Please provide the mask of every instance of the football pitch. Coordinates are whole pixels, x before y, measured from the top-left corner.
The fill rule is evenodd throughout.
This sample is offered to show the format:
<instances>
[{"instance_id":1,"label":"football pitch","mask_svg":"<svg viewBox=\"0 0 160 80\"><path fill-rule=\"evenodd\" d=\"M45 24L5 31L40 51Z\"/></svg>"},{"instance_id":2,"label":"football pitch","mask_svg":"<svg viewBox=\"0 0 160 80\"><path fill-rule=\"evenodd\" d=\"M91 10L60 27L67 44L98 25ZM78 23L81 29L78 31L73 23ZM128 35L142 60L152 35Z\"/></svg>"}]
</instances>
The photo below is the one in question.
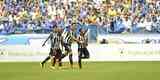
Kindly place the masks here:
<instances>
[{"instance_id":1,"label":"football pitch","mask_svg":"<svg viewBox=\"0 0 160 80\"><path fill-rule=\"evenodd\" d=\"M50 69L49 65L51 65L48 63L46 64L44 69L41 68L39 63L37 62L0 62L0 80L160 80L160 62L158 61L154 62L150 61L151 62L87 62L83 63L83 67L80 71L78 68L77 63L75 63L74 68L75 69L70 69L68 63L65 63L64 66L68 68L58 69L54 70Z\"/></svg>"}]
</instances>

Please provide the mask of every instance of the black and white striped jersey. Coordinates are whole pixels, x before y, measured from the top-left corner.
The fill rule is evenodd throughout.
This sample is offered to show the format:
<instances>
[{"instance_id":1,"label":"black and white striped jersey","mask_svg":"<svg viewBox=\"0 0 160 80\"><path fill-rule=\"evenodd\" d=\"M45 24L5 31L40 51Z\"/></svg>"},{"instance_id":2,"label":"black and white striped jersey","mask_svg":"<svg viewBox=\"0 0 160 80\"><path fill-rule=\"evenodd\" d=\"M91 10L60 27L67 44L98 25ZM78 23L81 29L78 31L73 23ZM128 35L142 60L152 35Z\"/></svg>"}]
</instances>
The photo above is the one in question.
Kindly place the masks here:
<instances>
[{"instance_id":1,"label":"black and white striped jersey","mask_svg":"<svg viewBox=\"0 0 160 80\"><path fill-rule=\"evenodd\" d=\"M51 48L55 49L59 49L61 45L62 40L62 36L57 33L51 33L49 37L50 39L51 44Z\"/></svg>"},{"instance_id":2,"label":"black and white striped jersey","mask_svg":"<svg viewBox=\"0 0 160 80\"><path fill-rule=\"evenodd\" d=\"M78 38L78 42L79 40L78 44L78 48L86 48L88 45L88 37L87 36L83 36L79 35Z\"/></svg>"},{"instance_id":3,"label":"black and white striped jersey","mask_svg":"<svg viewBox=\"0 0 160 80\"><path fill-rule=\"evenodd\" d=\"M64 31L62 35L63 37L63 43L71 45L73 41L74 36L75 37L72 31Z\"/></svg>"}]
</instances>

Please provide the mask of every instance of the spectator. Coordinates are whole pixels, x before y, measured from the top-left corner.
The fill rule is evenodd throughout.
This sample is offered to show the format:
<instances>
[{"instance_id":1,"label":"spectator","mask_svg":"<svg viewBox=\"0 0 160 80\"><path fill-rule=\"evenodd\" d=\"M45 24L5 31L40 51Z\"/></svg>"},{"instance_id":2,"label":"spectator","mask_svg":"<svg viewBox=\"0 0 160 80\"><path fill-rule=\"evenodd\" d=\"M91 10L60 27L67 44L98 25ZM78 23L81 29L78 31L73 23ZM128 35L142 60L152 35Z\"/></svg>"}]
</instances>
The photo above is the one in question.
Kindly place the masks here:
<instances>
[{"instance_id":1,"label":"spectator","mask_svg":"<svg viewBox=\"0 0 160 80\"><path fill-rule=\"evenodd\" d=\"M131 32L130 31L130 30L138 32L142 30L140 28L148 29L146 30L149 31L157 31L159 24L160 16L159 18L160 8L160 1L154 0L136 0L132 3L131 4L131 0L79 0L75 1L71 0L61 0L63 1L57 0L51 0L47 1L41 0L13 0L15 1L9 0L5 0L4 2L0 2L0 19L6 18L10 19L8 21L13 23L14 28L17 28L16 24L21 24L25 25L23 23L24 19L28 25L27 29L25 30L28 30L24 32L30 31L34 26L34 29L38 30L43 29L47 29L47 31L51 31L50 30L54 24L53 21L55 21L57 25L64 28L74 22L78 22L79 19L81 19L83 24L83 26L92 24L100 26L99 29L102 30L102 33L106 33L106 31L115 32L120 30L120 28L124 27L125 31ZM106 17L111 19L107 21L103 20ZM8 29L13 29L6 26L3 28ZM136 16L138 17L135 21L134 18ZM39 24L39 22L44 22L43 24ZM120 20L117 20L118 17L120 17ZM149 19L152 17L154 19ZM150 26L151 24L152 22L152 27ZM102 18L102 20L99 19ZM156 23L155 21L156 18ZM23 33L23 28L22 31Z\"/></svg>"},{"instance_id":2,"label":"spectator","mask_svg":"<svg viewBox=\"0 0 160 80\"><path fill-rule=\"evenodd\" d=\"M0 26L0 34L4 29L4 25L1 21Z\"/></svg>"},{"instance_id":3,"label":"spectator","mask_svg":"<svg viewBox=\"0 0 160 80\"><path fill-rule=\"evenodd\" d=\"M132 26L131 28L132 23L130 18L128 17L130 16L125 16L123 19L123 23L128 33L129 31L130 33Z\"/></svg>"},{"instance_id":4,"label":"spectator","mask_svg":"<svg viewBox=\"0 0 160 80\"><path fill-rule=\"evenodd\" d=\"M146 30L150 32L152 31L152 23L153 23L150 17L146 17L144 22Z\"/></svg>"}]
</instances>

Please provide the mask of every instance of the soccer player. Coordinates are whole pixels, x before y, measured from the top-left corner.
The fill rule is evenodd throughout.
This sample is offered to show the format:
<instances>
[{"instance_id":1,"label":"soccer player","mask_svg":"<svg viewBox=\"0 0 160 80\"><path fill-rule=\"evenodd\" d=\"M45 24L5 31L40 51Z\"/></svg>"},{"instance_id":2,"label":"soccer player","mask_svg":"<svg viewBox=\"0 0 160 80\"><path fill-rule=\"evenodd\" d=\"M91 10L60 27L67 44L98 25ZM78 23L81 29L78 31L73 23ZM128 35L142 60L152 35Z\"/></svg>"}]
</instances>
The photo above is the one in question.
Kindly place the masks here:
<instances>
[{"instance_id":1,"label":"soccer player","mask_svg":"<svg viewBox=\"0 0 160 80\"><path fill-rule=\"evenodd\" d=\"M63 45L63 41L61 40L63 40L61 34L61 28L58 28L57 31L58 31L55 37L54 38L54 48L52 45L53 53L52 52L53 56L52 54L51 57L52 67L50 67L54 69L54 67L56 63L57 59L59 64L59 69L62 65L61 59L62 53L61 48L59 47L64 47L61 45Z\"/></svg>"},{"instance_id":2,"label":"soccer player","mask_svg":"<svg viewBox=\"0 0 160 80\"><path fill-rule=\"evenodd\" d=\"M51 32L49 36L45 41L42 46L45 46L45 43L50 39L51 44L50 53L49 51L49 56L47 56L45 60L41 62L42 69L43 68L45 63L51 58L52 58L52 59L51 63L52 61L52 66L56 65L55 64L55 58L59 57L61 53L60 47L58 46L60 46L60 42L62 39L61 38L61 34L59 33L62 33L58 31L60 31L56 26L53 30L53 32ZM61 59L60 61L59 59L60 65L61 67L61 61L60 63Z\"/></svg>"},{"instance_id":3,"label":"soccer player","mask_svg":"<svg viewBox=\"0 0 160 80\"><path fill-rule=\"evenodd\" d=\"M72 42L76 40L76 36L74 34L76 28L74 27L76 27L76 23L74 23L70 26L72 27L67 31L64 31L63 34L63 45L65 49L65 53L61 55L63 56L61 57L62 59L68 55L69 55L69 59L71 68L73 68L73 61L72 56L73 56L71 47L72 43Z\"/></svg>"},{"instance_id":4,"label":"soccer player","mask_svg":"<svg viewBox=\"0 0 160 80\"><path fill-rule=\"evenodd\" d=\"M80 34L77 38L78 42L77 40L78 46L78 61L79 67L81 70L82 66L81 59L88 59L90 56L89 52L87 48L88 44L88 38L86 34L87 30L80 29L79 32L80 30Z\"/></svg>"}]
</instances>

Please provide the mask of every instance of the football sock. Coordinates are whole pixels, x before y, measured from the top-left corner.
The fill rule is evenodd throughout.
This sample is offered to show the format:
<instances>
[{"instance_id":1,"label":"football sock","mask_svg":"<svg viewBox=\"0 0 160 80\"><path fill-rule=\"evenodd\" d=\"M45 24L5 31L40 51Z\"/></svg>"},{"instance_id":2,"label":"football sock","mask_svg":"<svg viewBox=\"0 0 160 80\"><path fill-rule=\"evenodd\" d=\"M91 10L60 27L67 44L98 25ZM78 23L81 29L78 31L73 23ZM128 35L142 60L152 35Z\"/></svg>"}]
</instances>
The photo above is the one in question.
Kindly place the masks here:
<instances>
[{"instance_id":1,"label":"football sock","mask_svg":"<svg viewBox=\"0 0 160 80\"><path fill-rule=\"evenodd\" d=\"M81 57L79 57L78 62L80 70L82 67L81 61Z\"/></svg>"},{"instance_id":2,"label":"football sock","mask_svg":"<svg viewBox=\"0 0 160 80\"><path fill-rule=\"evenodd\" d=\"M70 54L69 57L70 64L72 67L73 63L72 54Z\"/></svg>"}]
</instances>

